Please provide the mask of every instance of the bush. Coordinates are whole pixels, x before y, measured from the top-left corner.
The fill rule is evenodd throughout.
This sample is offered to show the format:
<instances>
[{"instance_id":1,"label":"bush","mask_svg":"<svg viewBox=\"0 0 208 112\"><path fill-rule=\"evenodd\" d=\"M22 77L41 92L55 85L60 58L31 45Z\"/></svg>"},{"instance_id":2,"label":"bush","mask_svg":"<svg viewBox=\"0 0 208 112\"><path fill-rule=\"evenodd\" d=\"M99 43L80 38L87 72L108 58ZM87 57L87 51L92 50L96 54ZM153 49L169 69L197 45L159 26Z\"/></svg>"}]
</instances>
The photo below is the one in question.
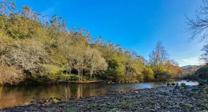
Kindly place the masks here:
<instances>
[{"instance_id":1,"label":"bush","mask_svg":"<svg viewBox=\"0 0 208 112\"><path fill-rule=\"evenodd\" d=\"M196 75L193 77L200 79L207 79L208 81L208 65L206 65L202 67L197 70L194 75Z\"/></svg>"},{"instance_id":2,"label":"bush","mask_svg":"<svg viewBox=\"0 0 208 112\"><path fill-rule=\"evenodd\" d=\"M21 40L10 43L6 46L0 49L1 51L0 56L0 60L2 63L6 63L7 65L14 66L20 68L24 71L26 71L32 73L39 71L38 69L40 66L40 64L42 64L48 61L47 54L45 50L43 48L45 47L41 43L31 39L27 39L29 40Z\"/></svg>"},{"instance_id":3,"label":"bush","mask_svg":"<svg viewBox=\"0 0 208 112\"><path fill-rule=\"evenodd\" d=\"M163 67L167 70L161 69L157 69L145 68L145 62L144 58L110 43L103 42L91 40L88 32L78 32L68 31L64 24L66 23L56 17L48 18L50 19L42 22L42 16L38 16L31 9L28 16L27 12L15 13L20 11L15 11L11 14L1 15L0 18L0 64L7 65L6 67L7 72L1 69L3 74L9 74L7 79L1 81L1 83L6 83L10 81L17 83L16 78L18 78L23 74L15 68L17 68L26 74L26 79L30 81L45 82L74 81L81 80L83 81L93 79L101 79L113 82L136 82L145 80L150 81L154 80L155 76L154 73L156 73L156 77L160 80L165 80L171 77L172 74L178 74L181 70L171 62L167 62ZM164 52L164 49L159 43L155 51L158 50ZM153 51L153 57L156 55ZM72 75L77 74L79 75Z\"/></svg>"},{"instance_id":4,"label":"bush","mask_svg":"<svg viewBox=\"0 0 208 112\"><path fill-rule=\"evenodd\" d=\"M25 77L21 71L16 69L17 68L7 66L5 65L0 65L0 85L16 85L21 82L24 81Z\"/></svg>"},{"instance_id":5,"label":"bush","mask_svg":"<svg viewBox=\"0 0 208 112\"><path fill-rule=\"evenodd\" d=\"M48 64L44 64L40 67L43 67L41 68L40 77L41 77L45 78L51 81L55 81L59 79L59 77L62 73L63 69L57 66Z\"/></svg>"},{"instance_id":6,"label":"bush","mask_svg":"<svg viewBox=\"0 0 208 112\"><path fill-rule=\"evenodd\" d=\"M155 76L156 80L161 81L166 81L170 79L171 78L171 74L169 72L165 71L159 71L154 74L156 74L156 78Z\"/></svg>"},{"instance_id":7,"label":"bush","mask_svg":"<svg viewBox=\"0 0 208 112\"><path fill-rule=\"evenodd\" d=\"M66 76L69 76L69 80L72 81L76 81L80 79L81 78L77 75L71 75L73 74L69 75Z\"/></svg>"},{"instance_id":8,"label":"bush","mask_svg":"<svg viewBox=\"0 0 208 112\"><path fill-rule=\"evenodd\" d=\"M62 74L58 75L58 77L57 81L67 81L65 82L70 81L77 81L81 78L80 77L79 75L71 74Z\"/></svg>"},{"instance_id":9,"label":"bush","mask_svg":"<svg viewBox=\"0 0 208 112\"><path fill-rule=\"evenodd\" d=\"M80 76L79 75L69 74L63 73L64 69L55 65L45 64L41 65L42 69L41 67L41 72L38 74L33 74L32 76L32 80L37 81L35 82L40 82L44 83L44 81L50 82L54 82L69 81L76 81L80 79Z\"/></svg>"},{"instance_id":10,"label":"bush","mask_svg":"<svg viewBox=\"0 0 208 112\"><path fill-rule=\"evenodd\" d=\"M156 66L158 67L153 67L153 70L155 74L155 80L160 81L165 81L169 80L172 76L172 74L166 69L162 66Z\"/></svg>"},{"instance_id":11,"label":"bush","mask_svg":"<svg viewBox=\"0 0 208 112\"><path fill-rule=\"evenodd\" d=\"M9 22L3 22L6 23L5 26L5 30L9 36L13 38L20 39L30 38L34 37L37 32L38 34L37 30L40 29L41 25L36 21L34 21L19 15L12 15L14 16L10 16L7 20Z\"/></svg>"},{"instance_id":12,"label":"bush","mask_svg":"<svg viewBox=\"0 0 208 112\"><path fill-rule=\"evenodd\" d=\"M147 81L153 81L155 78L153 70L149 67L146 67L143 72L144 76L144 80Z\"/></svg>"}]
</instances>

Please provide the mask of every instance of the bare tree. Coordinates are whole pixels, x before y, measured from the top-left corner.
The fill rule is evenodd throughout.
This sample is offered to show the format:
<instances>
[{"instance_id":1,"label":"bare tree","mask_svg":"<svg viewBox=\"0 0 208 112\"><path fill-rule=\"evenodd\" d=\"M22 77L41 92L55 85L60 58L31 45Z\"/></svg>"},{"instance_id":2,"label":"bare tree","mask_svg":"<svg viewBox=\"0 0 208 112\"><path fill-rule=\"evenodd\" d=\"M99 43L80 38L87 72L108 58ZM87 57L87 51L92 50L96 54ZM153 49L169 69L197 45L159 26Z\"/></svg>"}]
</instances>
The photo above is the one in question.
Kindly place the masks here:
<instances>
[{"instance_id":1,"label":"bare tree","mask_svg":"<svg viewBox=\"0 0 208 112\"><path fill-rule=\"evenodd\" d=\"M202 50L204 52L201 56L201 58L207 65L208 63L208 44L204 46Z\"/></svg>"},{"instance_id":2,"label":"bare tree","mask_svg":"<svg viewBox=\"0 0 208 112\"><path fill-rule=\"evenodd\" d=\"M208 39L207 35L208 37L208 0L202 0L203 2L203 4L198 12L198 13L195 18L196 19L193 19L187 18L188 22L189 27L190 25L190 31L191 29L193 33L192 37L193 39L196 38L200 38L203 42L206 39Z\"/></svg>"},{"instance_id":3,"label":"bare tree","mask_svg":"<svg viewBox=\"0 0 208 112\"><path fill-rule=\"evenodd\" d=\"M188 24L190 27L190 28L192 31L193 32L192 39L197 38L201 39L201 41L205 41L206 42L208 38L208 0L202 0L203 2L203 3L195 19L189 19L188 17ZM201 59L206 63L208 63L208 44L206 43L203 48L203 49L201 50L205 52L201 55Z\"/></svg>"},{"instance_id":4,"label":"bare tree","mask_svg":"<svg viewBox=\"0 0 208 112\"><path fill-rule=\"evenodd\" d=\"M16 4L15 4L14 0L1 0L0 3L0 15L8 15L14 13L16 8Z\"/></svg>"},{"instance_id":5,"label":"bare tree","mask_svg":"<svg viewBox=\"0 0 208 112\"><path fill-rule=\"evenodd\" d=\"M168 55L164 47L163 47L161 42L158 42L155 48L150 55L150 65L154 66L158 66L163 64L168 58L168 56L166 55Z\"/></svg>"}]
</instances>

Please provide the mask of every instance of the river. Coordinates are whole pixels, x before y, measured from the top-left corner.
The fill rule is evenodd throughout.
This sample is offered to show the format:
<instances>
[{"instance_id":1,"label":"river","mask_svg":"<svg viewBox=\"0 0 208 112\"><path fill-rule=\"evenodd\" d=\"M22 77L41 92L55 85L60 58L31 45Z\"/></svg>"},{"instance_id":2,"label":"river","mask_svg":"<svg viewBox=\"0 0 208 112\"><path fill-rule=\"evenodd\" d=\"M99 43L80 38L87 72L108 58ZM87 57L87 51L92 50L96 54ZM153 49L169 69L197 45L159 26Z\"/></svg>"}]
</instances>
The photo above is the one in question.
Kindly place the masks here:
<instances>
[{"instance_id":1,"label":"river","mask_svg":"<svg viewBox=\"0 0 208 112\"><path fill-rule=\"evenodd\" d=\"M58 98L62 100L77 99L84 98L92 96L101 96L114 92L125 92L130 90L139 89L154 88L164 86L166 85L166 83L156 82L152 82L150 83L144 83L124 84L105 84L101 83L91 84L68 84L62 85L64 84L58 85L49 86L25 87L0 87L0 108L5 108L19 106L25 105L29 104L34 101L38 101L44 99L54 98ZM181 81L176 81L176 83L180 84L184 83L191 86L198 85L198 82L188 81L183 80Z\"/></svg>"}]
</instances>

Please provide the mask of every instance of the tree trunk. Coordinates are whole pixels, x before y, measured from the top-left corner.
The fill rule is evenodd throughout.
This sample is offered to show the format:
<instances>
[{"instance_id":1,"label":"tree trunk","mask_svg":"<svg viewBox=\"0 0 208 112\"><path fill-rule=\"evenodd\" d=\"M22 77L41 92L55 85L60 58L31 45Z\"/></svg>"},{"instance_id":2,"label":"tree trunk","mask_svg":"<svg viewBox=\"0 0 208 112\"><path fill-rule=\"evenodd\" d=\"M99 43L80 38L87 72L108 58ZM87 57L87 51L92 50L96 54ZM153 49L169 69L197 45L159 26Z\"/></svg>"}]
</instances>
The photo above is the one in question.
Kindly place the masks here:
<instances>
[{"instance_id":1,"label":"tree trunk","mask_svg":"<svg viewBox=\"0 0 208 112\"><path fill-rule=\"evenodd\" d=\"M79 79L79 81L82 80L81 72L79 68L77 71L78 71L78 75L80 76Z\"/></svg>"},{"instance_id":2,"label":"tree trunk","mask_svg":"<svg viewBox=\"0 0 208 112\"><path fill-rule=\"evenodd\" d=\"M94 69L93 65L90 70L90 77L92 80Z\"/></svg>"}]
</instances>

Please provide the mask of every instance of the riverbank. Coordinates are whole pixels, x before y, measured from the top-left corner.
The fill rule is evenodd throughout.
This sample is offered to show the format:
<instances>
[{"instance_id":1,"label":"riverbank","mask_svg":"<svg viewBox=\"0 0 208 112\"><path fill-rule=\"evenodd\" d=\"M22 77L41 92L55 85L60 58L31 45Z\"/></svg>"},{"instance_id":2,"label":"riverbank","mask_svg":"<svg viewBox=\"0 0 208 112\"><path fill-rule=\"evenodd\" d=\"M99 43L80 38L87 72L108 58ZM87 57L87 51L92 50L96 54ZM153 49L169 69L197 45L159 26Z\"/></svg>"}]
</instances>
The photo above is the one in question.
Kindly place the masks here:
<instances>
[{"instance_id":1,"label":"riverbank","mask_svg":"<svg viewBox=\"0 0 208 112\"><path fill-rule=\"evenodd\" d=\"M69 101L56 103L56 101L52 100L49 102L44 102L34 103L30 105L27 106L17 107L9 109L2 110L0 111L6 112L10 112L17 111L15 112L30 111L39 111L43 112L50 111L58 112L65 111L84 111L82 112L91 111L97 112L110 111L133 111L148 112L153 111L164 112L168 111L173 112L191 112L208 111L208 86L197 86L191 87L184 86L180 87L161 87L152 89L134 90L130 91L126 93L112 93L105 96L93 97L86 98L78 100Z\"/></svg>"}]
</instances>

